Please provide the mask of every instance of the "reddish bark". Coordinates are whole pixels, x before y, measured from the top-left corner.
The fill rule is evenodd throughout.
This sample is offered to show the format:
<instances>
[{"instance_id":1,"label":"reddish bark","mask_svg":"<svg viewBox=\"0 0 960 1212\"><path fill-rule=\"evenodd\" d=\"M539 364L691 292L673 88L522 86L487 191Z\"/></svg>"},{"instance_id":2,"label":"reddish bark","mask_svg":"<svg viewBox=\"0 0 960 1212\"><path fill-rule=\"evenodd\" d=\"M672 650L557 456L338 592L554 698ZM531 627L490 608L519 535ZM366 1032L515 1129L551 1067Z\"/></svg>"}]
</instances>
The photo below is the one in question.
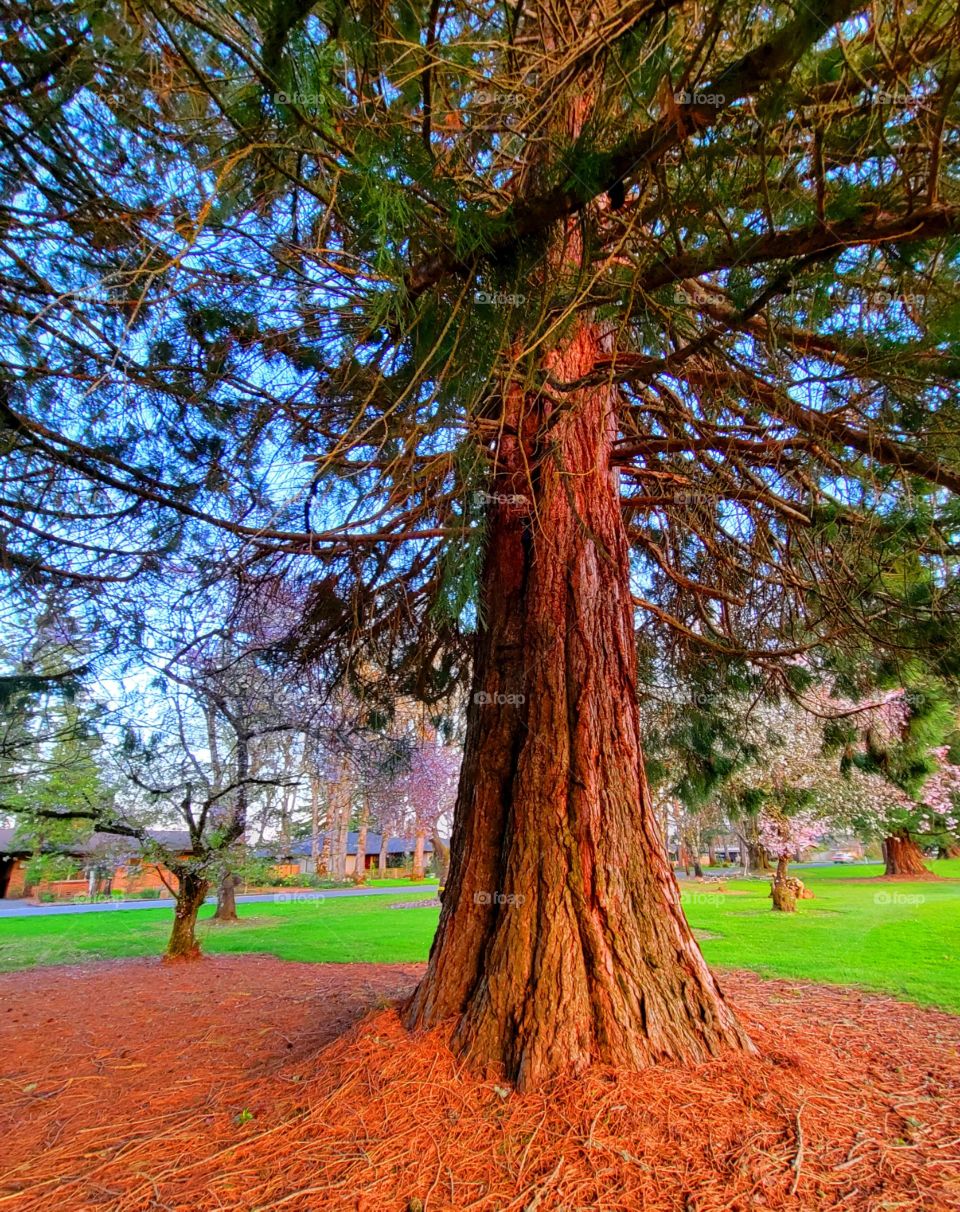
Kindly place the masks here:
<instances>
[{"instance_id":1,"label":"reddish bark","mask_svg":"<svg viewBox=\"0 0 960 1212\"><path fill-rule=\"evenodd\" d=\"M556 1073L581 1070L593 1061L636 1067L667 1058L699 1059L728 1047L753 1048L726 1004L683 917L678 888L661 842L643 770L636 691L636 665L628 549L610 455L616 432L612 390L570 392L555 412L540 399L509 399L489 525L473 689L451 851L450 877L426 975L406 1008L407 1025L422 1028L455 1016L454 1047L475 1062L500 1062L520 1088L530 1088ZM583 325L547 364L555 378L570 382L588 371L603 349L595 330Z\"/></svg>"},{"instance_id":2,"label":"reddish bark","mask_svg":"<svg viewBox=\"0 0 960 1212\"><path fill-rule=\"evenodd\" d=\"M908 830L904 829L883 840L883 851L886 876L901 876L905 875L924 876L932 874L926 866L919 846L910 836Z\"/></svg>"}]
</instances>

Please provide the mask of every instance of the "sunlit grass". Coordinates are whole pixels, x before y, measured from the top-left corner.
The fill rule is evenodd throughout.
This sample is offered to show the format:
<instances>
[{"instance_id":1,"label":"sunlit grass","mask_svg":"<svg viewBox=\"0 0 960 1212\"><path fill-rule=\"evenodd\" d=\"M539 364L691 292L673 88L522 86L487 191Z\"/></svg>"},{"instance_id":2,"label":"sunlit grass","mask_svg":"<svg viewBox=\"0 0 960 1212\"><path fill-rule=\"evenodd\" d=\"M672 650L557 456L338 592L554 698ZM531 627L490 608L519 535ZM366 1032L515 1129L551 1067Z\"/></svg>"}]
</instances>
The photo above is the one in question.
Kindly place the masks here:
<instances>
[{"instance_id":1,"label":"sunlit grass","mask_svg":"<svg viewBox=\"0 0 960 1212\"><path fill-rule=\"evenodd\" d=\"M772 913L766 881L729 879L723 894L711 883L684 882L684 907L711 965L748 968L765 975L858 986L960 1011L960 861L933 862L933 870L958 882L861 882L881 872L881 867L835 867L798 870L816 897L800 903L796 915ZM266 952L284 959L315 962L412 962L426 960L438 916L437 908L390 909L395 901L430 897L432 887L398 888L395 896L241 904L239 926L212 924L212 906L203 909L198 934L206 952ZM0 920L0 969L162 953L173 912L167 908Z\"/></svg>"}]
</instances>

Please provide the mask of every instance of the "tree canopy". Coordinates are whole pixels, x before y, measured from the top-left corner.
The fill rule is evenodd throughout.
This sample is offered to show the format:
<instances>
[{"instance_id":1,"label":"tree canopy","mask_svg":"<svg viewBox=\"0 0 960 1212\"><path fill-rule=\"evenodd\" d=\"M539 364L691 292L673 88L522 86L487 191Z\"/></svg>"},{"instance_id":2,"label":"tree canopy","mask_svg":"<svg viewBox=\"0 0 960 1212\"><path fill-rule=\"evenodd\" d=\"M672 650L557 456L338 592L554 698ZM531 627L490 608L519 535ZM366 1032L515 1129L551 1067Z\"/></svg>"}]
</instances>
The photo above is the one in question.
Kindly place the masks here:
<instances>
[{"instance_id":1,"label":"tree canopy","mask_svg":"<svg viewBox=\"0 0 960 1212\"><path fill-rule=\"evenodd\" d=\"M226 565L300 584L305 602L298 646L362 645L426 696L444 689L460 667L476 615L476 579L509 382L560 409L584 383L561 382L537 352L588 312L602 328L605 351L589 377L616 390L621 495L633 550L639 617L685 647L766 661L857 630L886 639L892 615L923 621L934 645L955 616L952 570L958 465L955 433L957 232L955 12L945 3L775 5L644 3L568 9L405 3L370 10L342 4L72 4L6 10L1 249L4 568L28 591L51 578L75 591L97 587L101 609L133 579L161 581L185 550L201 553L211 577ZM576 215L582 257L543 258L552 228Z\"/></svg>"}]
</instances>

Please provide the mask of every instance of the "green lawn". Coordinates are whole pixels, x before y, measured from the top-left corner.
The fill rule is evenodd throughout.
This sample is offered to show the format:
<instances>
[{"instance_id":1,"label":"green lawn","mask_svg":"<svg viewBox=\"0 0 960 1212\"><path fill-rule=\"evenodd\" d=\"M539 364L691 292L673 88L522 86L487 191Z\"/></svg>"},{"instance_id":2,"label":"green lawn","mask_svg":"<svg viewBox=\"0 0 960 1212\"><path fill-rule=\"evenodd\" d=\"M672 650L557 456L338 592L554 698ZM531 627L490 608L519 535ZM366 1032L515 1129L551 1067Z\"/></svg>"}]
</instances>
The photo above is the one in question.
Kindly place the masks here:
<instances>
[{"instance_id":1,"label":"green lawn","mask_svg":"<svg viewBox=\"0 0 960 1212\"><path fill-rule=\"evenodd\" d=\"M938 874L956 879L956 883L916 882L859 882L863 877L882 874L882 865L799 869L797 873L815 895L813 900L799 902L796 915L772 913L766 882L729 880L727 895L685 884L684 907L693 927L721 937L701 941L704 955L713 966L749 968L763 975L856 985L960 1012L960 859L929 864Z\"/></svg>"},{"instance_id":2,"label":"green lawn","mask_svg":"<svg viewBox=\"0 0 960 1212\"><path fill-rule=\"evenodd\" d=\"M202 908L197 933L205 952L268 952L284 959L318 962L401 962L425 959L438 919L438 910L426 908L395 910L388 906L399 901L424 899L435 894L435 884L411 886L408 880L394 895L321 899L306 901L241 903L238 907L239 925L220 925L212 922L213 905ZM90 959L161 954L169 933L174 910L170 907L139 910L106 910L94 913L0 919L0 972L36 964L69 963Z\"/></svg>"},{"instance_id":3,"label":"green lawn","mask_svg":"<svg viewBox=\"0 0 960 1212\"><path fill-rule=\"evenodd\" d=\"M684 903L689 919L702 937L703 951L712 965L749 968L762 974L860 986L960 1012L960 860L932 864L937 873L957 879L957 883L856 882L882 870L878 867L800 869L816 899L801 902L795 916L772 913L765 882L730 879L726 895L707 885L684 884ZM438 916L436 908L390 909L395 900L424 899L433 889L406 886L394 896L345 898L306 902L241 904L239 926L211 925L212 906L204 909L199 932L204 949L211 952L268 952L285 959L319 962L397 962L425 960ZM97 958L160 954L173 913L169 907L146 910L121 910L90 914L0 919L0 970Z\"/></svg>"}]
</instances>

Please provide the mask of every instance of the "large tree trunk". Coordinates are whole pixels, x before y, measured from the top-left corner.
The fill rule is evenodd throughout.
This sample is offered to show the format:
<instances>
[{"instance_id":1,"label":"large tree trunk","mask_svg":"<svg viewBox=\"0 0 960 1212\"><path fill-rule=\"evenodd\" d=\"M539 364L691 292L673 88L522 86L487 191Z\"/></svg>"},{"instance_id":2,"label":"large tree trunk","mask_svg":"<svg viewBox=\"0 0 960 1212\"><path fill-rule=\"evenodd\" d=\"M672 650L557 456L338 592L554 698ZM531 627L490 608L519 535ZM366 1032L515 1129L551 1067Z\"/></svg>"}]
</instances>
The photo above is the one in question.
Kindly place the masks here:
<instances>
[{"instance_id":1,"label":"large tree trunk","mask_svg":"<svg viewBox=\"0 0 960 1212\"><path fill-rule=\"evenodd\" d=\"M490 516L473 684L451 850L451 873L427 972L405 1011L409 1027L428 1027L454 1016L453 1047L476 1062L502 1062L507 1077L526 1089L557 1073L581 1070L593 1061L636 1067L667 1058L701 1059L724 1049L752 1047L721 995L684 918L677 884L663 849L643 770L636 691L636 660L627 543L610 455L615 435L611 390L571 390L553 414L543 400L513 399L501 440ZM569 382L589 372L604 352L594 330L584 326L546 367L557 380Z\"/></svg>"},{"instance_id":2,"label":"large tree trunk","mask_svg":"<svg viewBox=\"0 0 960 1212\"><path fill-rule=\"evenodd\" d=\"M225 871L220 880L218 886L216 911L213 916L214 920L221 922L238 922L236 903L236 890L241 882L240 878L232 872Z\"/></svg>"},{"instance_id":3,"label":"large tree trunk","mask_svg":"<svg viewBox=\"0 0 960 1212\"><path fill-rule=\"evenodd\" d=\"M919 846L910 836L907 830L903 829L883 840L883 852L885 864L885 876L922 876L932 874L923 861L923 856Z\"/></svg>"},{"instance_id":4,"label":"large tree trunk","mask_svg":"<svg viewBox=\"0 0 960 1212\"><path fill-rule=\"evenodd\" d=\"M195 929L198 912L208 892L209 885L206 879L192 872L186 872L180 875L176 902L173 927L166 951L165 960L186 960L200 958L200 947L195 936Z\"/></svg>"}]
</instances>

